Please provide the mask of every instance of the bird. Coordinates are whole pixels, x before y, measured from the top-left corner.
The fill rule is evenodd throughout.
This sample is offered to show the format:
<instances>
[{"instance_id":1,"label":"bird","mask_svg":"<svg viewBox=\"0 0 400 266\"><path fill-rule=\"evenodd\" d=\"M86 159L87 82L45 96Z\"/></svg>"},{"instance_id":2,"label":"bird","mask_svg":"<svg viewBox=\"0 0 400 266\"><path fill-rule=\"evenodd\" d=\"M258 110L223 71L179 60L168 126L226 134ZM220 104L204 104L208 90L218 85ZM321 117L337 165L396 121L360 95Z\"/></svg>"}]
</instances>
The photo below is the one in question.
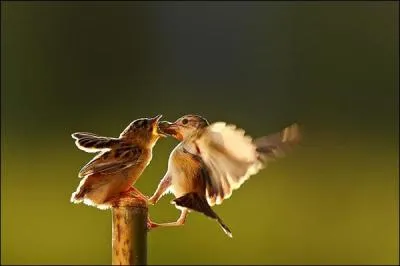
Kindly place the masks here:
<instances>
[{"instance_id":1,"label":"bird","mask_svg":"<svg viewBox=\"0 0 400 266\"><path fill-rule=\"evenodd\" d=\"M89 153L98 153L93 159L83 166L78 175L81 180L76 190L71 196L70 201L75 204L82 203L104 210L116 206L120 206L128 199L134 197L147 203L148 198L133 186L150 162L152 158L152 150L158 139L165 136L158 131L158 124L162 115L158 115L153 118L143 118L137 119L130 123L120 134L118 138L101 136L87 132L76 132L71 135L77 147L82 150Z\"/></svg>"},{"instance_id":2,"label":"bird","mask_svg":"<svg viewBox=\"0 0 400 266\"><path fill-rule=\"evenodd\" d=\"M211 207L220 204L231 196L232 192L237 189L251 176L256 174L267 165L267 163L283 156L292 149L294 145L300 141L300 132L298 123L294 123L279 132L254 139L246 134L244 130L226 122L216 122L211 124L202 116L189 114L182 117L173 122L163 121L159 123L160 131L180 141L170 154L168 162L168 168L164 176L159 183L155 192L148 200L149 204L155 205L161 197L169 192L175 195L175 199L170 202L182 212L176 222L162 223L155 223L150 221L149 227L153 228L164 226L178 226L183 225L189 212L197 211L217 221L223 230L231 238L232 234L230 229Z\"/></svg>"}]
</instances>

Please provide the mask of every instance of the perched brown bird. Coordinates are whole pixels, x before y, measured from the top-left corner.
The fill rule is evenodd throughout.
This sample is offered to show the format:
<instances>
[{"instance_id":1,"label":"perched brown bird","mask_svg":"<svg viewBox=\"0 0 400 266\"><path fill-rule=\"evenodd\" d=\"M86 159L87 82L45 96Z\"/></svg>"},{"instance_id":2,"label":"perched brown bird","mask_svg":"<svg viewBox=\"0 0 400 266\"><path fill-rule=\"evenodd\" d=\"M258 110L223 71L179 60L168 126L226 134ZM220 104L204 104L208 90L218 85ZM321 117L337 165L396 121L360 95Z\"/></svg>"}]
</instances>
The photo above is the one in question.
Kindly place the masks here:
<instances>
[{"instance_id":1,"label":"perched brown bird","mask_svg":"<svg viewBox=\"0 0 400 266\"><path fill-rule=\"evenodd\" d=\"M76 191L71 195L71 202L76 203L84 202L85 204L94 206L100 209L106 209L113 206L119 205L120 201L133 195L147 202L147 198L135 188L133 186L152 159L152 149L161 135L158 131L158 124L161 114L153 118L146 118L138 119L129 124L118 138L106 137L96 135L91 133L81 132L72 134L72 138L76 139L75 143L78 148L87 152L100 152L95 157L80 170L79 177L83 177Z\"/></svg>"},{"instance_id":2,"label":"perched brown bird","mask_svg":"<svg viewBox=\"0 0 400 266\"><path fill-rule=\"evenodd\" d=\"M189 210L198 211L218 221L225 233L232 237L230 229L226 226L220 217L212 210L211 206L221 203L231 196L233 190L238 189L250 176L255 174L265 166L267 162L283 155L298 141L300 136L298 125L294 124L277 133L262 137L255 140L245 134L244 130L223 122L217 122L210 125L207 120L197 115L185 115L173 123L165 122L160 122L159 127L162 132L172 136L181 141L170 154L167 172L159 184L157 190L149 200L149 204L154 204L167 192L172 192L176 198L172 202L181 212L179 219L175 222L159 224L151 223L149 227L166 226L176 226L183 225Z\"/></svg>"}]
</instances>

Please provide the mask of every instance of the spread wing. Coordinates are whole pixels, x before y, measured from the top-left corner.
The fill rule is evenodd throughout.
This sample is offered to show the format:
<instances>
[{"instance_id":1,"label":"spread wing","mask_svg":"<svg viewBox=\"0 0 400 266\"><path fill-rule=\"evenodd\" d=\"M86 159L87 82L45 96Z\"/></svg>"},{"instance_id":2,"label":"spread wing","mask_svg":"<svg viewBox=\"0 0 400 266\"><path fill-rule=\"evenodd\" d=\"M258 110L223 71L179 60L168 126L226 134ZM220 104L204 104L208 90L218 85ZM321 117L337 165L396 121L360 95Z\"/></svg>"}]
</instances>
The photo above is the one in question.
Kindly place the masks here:
<instances>
[{"instance_id":1,"label":"spread wing","mask_svg":"<svg viewBox=\"0 0 400 266\"><path fill-rule=\"evenodd\" d=\"M91 153L107 150L111 149L112 147L120 142L120 139L100 136L92 133L84 132L76 132L78 133L73 133L71 136L76 140L75 143L78 148L84 151Z\"/></svg>"},{"instance_id":2,"label":"spread wing","mask_svg":"<svg viewBox=\"0 0 400 266\"><path fill-rule=\"evenodd\" d=\"M254 141L260 156L260 159L265 163L272 161L278 158L284 157L287 153L291 151L295 145L299 143L301 139L300 129L298 124L295 123L283 129L282 131L259 138Z\"/></svg>"},{"instance_id":3,"label":"spread wing","mask_svg":"<svg viewBox=\"0 0 400 266\"><path fill-rule=\"evenodd\" d=\"M141 157L142 151L140 147L125 145L127 146L122 146L109 151L105 151L99 154L95 157L87 164L81 169L78 176L81 177L85 176L99 173L106 174L110 174L132 167L141 162Z\"/></svg>"},{"instance_id":4,"label":"spread wing","mask_svg":"<svg viewBox=\"0 0 400 266\"><path fill-rule=\"evenodd\" d=\"M219 204L225 199L230 197L233 190L237 189L251 176L259 172L265 165L268 160L282 155L298 140L299 132L296 124L286 128L281 132L262 137L254 141L248 136L246 136L244 130L233 125L229 125L223 122L218 122L208 126L196 142L198 148L202 159L209 172L209 177L206 181L206 197L210 205Z\"/></svg>"},{"instance_id":5,"label":"spread wing","mask_svg":"<svg viewBox=\"0 0 400 266\"><path fill-rule=\"evenodd\" d=\"M258 159L258 155L257 148L250 137L245 135L244 130L237 128L233 125L229 125L223 122L218 122L208 126L196 142L197 147L200 151L200 155L210 174L206 187L206 194L207 200L210 205L219 204L225 199L230 197L233 190L239 188L250 176L255 174L262 168L262 164Z\"/></svg>"}]
</instances>

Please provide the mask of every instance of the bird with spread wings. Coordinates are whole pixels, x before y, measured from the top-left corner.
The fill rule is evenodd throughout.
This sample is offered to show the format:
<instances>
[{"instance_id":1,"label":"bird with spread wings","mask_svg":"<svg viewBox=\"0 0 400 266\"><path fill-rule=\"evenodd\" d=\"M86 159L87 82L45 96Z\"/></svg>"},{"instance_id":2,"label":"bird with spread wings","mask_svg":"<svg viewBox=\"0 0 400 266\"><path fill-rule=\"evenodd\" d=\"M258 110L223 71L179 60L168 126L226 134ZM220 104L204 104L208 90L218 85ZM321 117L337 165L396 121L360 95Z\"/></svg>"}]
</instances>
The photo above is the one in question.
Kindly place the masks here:
<instances>
[{"instance_id":1,"label":"bird with spread wings","mask_svg":"<svg viewBox=\"0 0 400 266\"><path fill-rule=\"evenodd\" d=\"M183 225L189 211L196 211L218 221L224 231L228 236L232 236L231 230L210 207L216 204L220 204L231 196L233 190L238 189L249 177L258 173L270 161L283 156L300 140L299 126L295 124L288 126L280 132L255 139L246 135L244 130L223 122L210 123L204 118L197 115L185 115L172 123L164 121L159 124L160 131L181 141L171 152L168 163L168 169L148 203L155 204L166 192L172 192L176 198L171 202L182 212L177 221L159 224L151 223L150 228L162 226L176 226Z\"/></svg>"}]
</instances>

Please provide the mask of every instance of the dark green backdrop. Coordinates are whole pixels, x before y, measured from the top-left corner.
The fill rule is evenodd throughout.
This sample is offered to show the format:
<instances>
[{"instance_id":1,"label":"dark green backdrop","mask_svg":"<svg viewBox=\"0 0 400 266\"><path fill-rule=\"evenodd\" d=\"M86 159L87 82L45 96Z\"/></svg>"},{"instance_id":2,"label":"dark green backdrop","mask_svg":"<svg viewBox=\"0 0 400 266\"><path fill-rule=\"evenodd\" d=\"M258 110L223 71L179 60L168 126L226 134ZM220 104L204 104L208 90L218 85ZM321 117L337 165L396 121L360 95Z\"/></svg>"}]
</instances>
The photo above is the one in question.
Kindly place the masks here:
<instances>
[{"instance_id":1,"label":"dark green backdrop","mask_svg":"<svg viewBox=\"0 0 400 266\"><path fill-rule=\"evenodd\" d=\"M111 262L111 217L109 212L69 203L70 196L78 184L77 172L93 156L77 150L69 134L76 131L88 131L114 137L133 119L162 113L166 119L173 120L186 113L199 113L211 121L224 120L245 128L250 135L257 136L274 132L297 120L304 126L304 142L290 156L274 163L247 182L216 210L233 231L234 239L227 238L217 224L199 214L190 214L185 227L154 231L149 234L149 264L324 264L398 264L398 95L398 2L149 2L32 2L2 1L1 54L1 264L107 264ZM163 139L155 146L153 161L136 185L146 194L151 194L166 170L168 155L176 143L173 139ZM149 210L155 221L174 220L179 213L169 202L172 198L168 196Z\"/></svg>"}]
</instances>

